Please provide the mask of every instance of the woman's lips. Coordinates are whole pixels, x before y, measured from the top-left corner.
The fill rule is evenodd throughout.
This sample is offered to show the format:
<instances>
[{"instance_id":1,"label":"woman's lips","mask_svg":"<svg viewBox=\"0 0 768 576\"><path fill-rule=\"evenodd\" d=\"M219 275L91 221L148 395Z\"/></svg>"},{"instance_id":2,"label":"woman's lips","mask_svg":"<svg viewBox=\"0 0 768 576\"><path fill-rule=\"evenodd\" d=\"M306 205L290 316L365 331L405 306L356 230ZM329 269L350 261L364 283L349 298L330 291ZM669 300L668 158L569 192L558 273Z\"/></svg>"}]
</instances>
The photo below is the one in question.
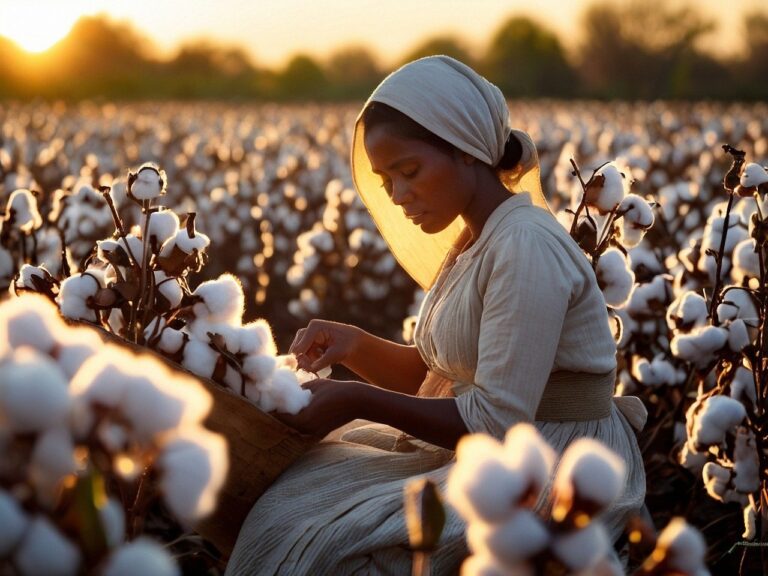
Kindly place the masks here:
<instances>
[{"instance_id":1,"label":"woman's lips","mask_svg":"<svg viewBox=\"0 0 768 576\"><path fill-rule=\"evenodd\" d=\"M425 212L420 212L418 213L410 214L406 214L406 216L412 223L417 224L421 222L426 214Z\"/></svg>"}]
</instances>

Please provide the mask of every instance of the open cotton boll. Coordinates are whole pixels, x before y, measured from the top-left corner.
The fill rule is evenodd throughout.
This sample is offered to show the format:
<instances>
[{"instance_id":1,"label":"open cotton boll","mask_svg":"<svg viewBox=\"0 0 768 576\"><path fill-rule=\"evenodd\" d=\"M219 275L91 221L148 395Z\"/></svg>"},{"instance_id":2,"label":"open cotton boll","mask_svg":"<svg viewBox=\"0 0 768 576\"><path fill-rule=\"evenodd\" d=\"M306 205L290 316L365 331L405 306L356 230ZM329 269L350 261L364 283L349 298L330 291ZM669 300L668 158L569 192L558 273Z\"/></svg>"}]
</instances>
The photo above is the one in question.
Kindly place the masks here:
<instances>
[{"instance_id":1,"label":"open cotton boll","mask_svg":"<svg viewBox=\"0 0 768 576\"><path fill-rule=\"evenodd\" d=\"M603 508L611 504L620 494L623 489L626 472L626 465L622 459L603 444L591 438L580 438L568 446L559 463L553 485L553 492L556 500L555 509L560 502L570 508L570 503L575 499L586 501ZM555 517L556 510L552 511Z\"/></svg>"},{"instance_id":2,"label":"open cotton boll","mask_svg":"<svg viewBox=\"0 0 768 576\"><path fill-rule=\"evenodd\" d=\"M167 182L165 171L150 163L144 163L135 174L129 174L128 181L128 189L130 194L138 200L151 200L157 198L165 193Z\"/></svg>"},{"instance_id":3,"label":"open cotton boll","mask_svg":"<svg viewBox=\"0 0 768 576\"><path fill-rule=\"evenodd\" d=\"M664 554L668 568L689 575L704 576L709 574L705 564L706 548L706 543L700 532L691 526L682 517L674 517L660 534L655 548Z\"/></svg>"},{"instance_id":4,"label":"open cotton boll","mask_svg":"<svg viewBox=\"0 0 768 576\"><path fill-rule=\"evenodd\" d=\"M621 240L625 247L630 248L638 245L642 239L646 231L651 228L654 222L654 216L651 208L647 201L643 198L634 194L628 194L621 202L618 209L619 214L623 213L621 232Z\"/></svg>"},{"instance_id":5,"label":"open cotton boll","mask_svg":"<svg viewBox=\"0 0 768 576\"><path fill-rule=\"evenodd\" d=\"M155 285L157 290L168 302L171 308L175 308L179 306L184 295L183 291L177 279L169 276L162 270L158 270L154 272Z\"/></svg>"},{"instance_id":6,"label":"open cotton boll","mask_svg":"<svg viewBox=\"0 0 768 576\"><path fill-rule=\"evenodd\" d=\"M8 492L0 488L0 558L8 555L11 551L20 541L28 525L28 520L24 512L15 498L11 496Z\"/></svg>"},{"instance_id":7,"label":"open cotton boll","mask_svg":"<svg viewBox=\"0 0 768 576\"><path fill-rule=\"evenodd\" d=\"M600 256L595 272L606 303L610 306L621 306L627 301L635 281L635 277L624 255L617 248L609 248Z\"/></svg>"},{"instance_id":8,"label":"open cotton boll","mask_svg":"<svg viewBox=\"0 0 768 576\"><path fill-rule=\"evenodd\" d=\"M759 278L760 274L759 269L759 259L758 254L755 249L756 245L754 238L749 238L740 242L734 247L732 259L733 263L731 271L732 280L737 284L741 284L745 277L755 278Z\"/></svg>"},{"instance_id":9,"label":"open cotton boll","mask_svg":"<svg viewBox=\"0 0 768 576\"><path fill-rule=\"evenodd\" d=\"M734 473L733 486L736 491L746 494L754 493L760 488L760 466L754 433L746 427L739 427L736 432L733 457L734 463Z\"/></svg>"},{"instance_id":10,"label":"open cotton boll","mask_svg":"<svg viewBox=\"0 0 768 576\"><path fill-rule=\"evenodd\" d=\"M95 404L109 408L116 408L123 400L125 389L129 381L124 372L125 367L131 363L131 357L124 350L117 346L106 344L97 355L92 356L86 360L70 382L70 393L77 399L82 399L91 404Z\"/></svg>"},{"instance_id":11,"label":"open cotton boll","mask_svg":"<svg viewBox=\"0 0 768 576\"><path fill-rule=\"evenodd\" d=\"M664 385L676 385L685 381L687 377L686 371L677 369L667 360L664 354L658 354L650 363L647 359L637 356L633 357L632 374L638 381L647 386L656 387Z\"/></svg>"},{"instance_id":12,"label":"open cotton boll","mask_svg":"<svg viewBox=\"0 0 768 576\"><path fill-rule=\"evenodd\" d=\"M762 166L756 163L747 163L744 168L740 178L740 186L747 188L751 188L756 187L768 182L768 171Z\"/></svg>"},{"instance_id":13,"label":"open cotton boll","mask_svg":"<svg viewBox=\"0 0 768 576\"><path fill-rule=\"evenodd\" d=\"M187 254L191 254L196 251L200 252L210 245L210 238L206 235L200 232L195 232L194 237L190 236L187 228L181 228L174 237L168 239L163 245L161 251L161 256L169 256L175 246L183 252Z\"/></svg>"},{"instance_id":14,"label":"open cotton boll","mask_svg":"<svg viewBox=\"0 0 768 576\"><path fill-rule=\"evenodd\" d=\"M57 298L61 313L65 317L76 320L84 320L92 322L97 322L97 315L96 310L90 307L89 302L99 289L104 287L97 277L91 274L75 274L64 280L60 286L60 292Z\"/></svg>"},{"instance_id":15,"label":"open cotton boll","mask_svg":"<svg viewBox=\"0 0 768 576\"><path fill-rule=\"evenodd\" d=\"M75 576L79 571L81 560L81 555L77 547L60 533L54 525L46 518L42 516L37 516L32 519L26 532L14 555L14 564L23 576L35 576L39 575L54 576Z\"/></svg>"},{"instance_id":16,"label":"open cotton boll","mask_svg":"<svg viewBox=\"0 0 768 576\"><path fill-rule=\"evenodd\" d=\"M34 266L30 264L24 264L19 271L19 278L16 285L32 290L36 290L35 285L32 279L34 277L44 280L51 280L52 278L45 266Z\"/></svg>"},{"instance_id":17,"label":"open cotton boll","mask_svg":"<svg viewBox=\"0 0 768 576\"><path fill-rule=\"evenodd\" d=\"M132 262L135 262L139 265L143 265L144 259L144 249L142 240L133 234L127 234L124 238L122 237L118 239L118 244L126 253Z\"/></svg>"},{"instance_id":18,"label":"open cotton boll","mask_svg":"<svg viewBox=\"0 0 768 576\"><path fill-rule=\"evenodd\" d=\"M24 347L16 350L8 356L2 367L0 374L0 416L9 429L19 433L38 432L63 424L68 417L71 404L68 388L68 383L60 367L49 358L30 348Z\"/></svg>"},{"instance_id":19,"label":"open cotton boll","mask_svg":"<svg viewBox=\"0 0 768 576\"><path fill-rule=\"evenodd\" d=\"M690 436L695 446L700 447L720 444L724 439L726 433L739 424L746 418L746 411L743 404L729 397L720 395L714 395L692 405L688 410L686 417L689 422Z\"/></svg>"},{"instance_id":20,"label":"open cotton boll","mask_svg":"<svg viewBox=\"0 0 768 576\"><path fill-rule=\"evenodd\" d=\"M171 556L167 551L165 547L145 537L140 537L135 540L126 544L115 550L110 554L103 572L103 576L135 576L139 574L146 576L180 576L181 572Z\"/></svg>"},{"instance_id":21,"label":"open cotton boll","mask_svg":"<svg viewBox=\"0 0 768 576\"><path fill-rule=\"evenodd\" d=\"M29 346L43 353L50 354L61 338L61 333L63 325L56 306L43 295L32 293L26 293L16 298L7 299L0 304L0 347L18 348L24 346Z\"/></svg>"},{"instance_id":22,"label":"open cotton boll","mask_svg":"<svg viewBox=\"0 0 768 576\"><path fill-rule=\"evenodd\" d=\"M672 294L671 283L672 277L665 274L655 276L650 282L635 285L629 298L626 308L627 312L634 317L641 318L654 314L652 311L656 308L666 306L670 303Z\"/></svg>"},{"instance_id":23,"label":"open cotton boll","mask_svg":"<svg viewBox=\"0 0 768 576\"><path fill-rule=\"evenodd\" d=\"M38 207L37 200L30 190L23 188L12 191L6 206L6 213L13 213L14 222L14 226L22 232L28 233L41 227L42 223L42 218L39 212Z\"/></svg>"},{"instance_id":24,"label":"open cotton boll","mask_svg":"<svg viewBox=\"0 0 768 576\"><path fill-rule=\"evenodd\" d=\"M678 455L678 460L681 465L695 474L701 473L704 466L708 460L707 452L697 452L690 444L686 442Z\"/></svg>"},{"instance_id":25,"label":"open cotton boll","mask_svg":"<svg viewBox=\"0 0 768 576\"><path fill-rule=\"evenodd\" d=\"M201 318L211 322L222 322L237 326L241 325L244 308L244 295L241 283L237 278L230 274L225 273L213 280L206 281L199 285L192 295L197 296L203 300L195 304L193 310L197 318Z\"/></svg>"},{"instance_id":26,"label":"open cotton boll","mask_svg":"<svg viewBox=\"0 0 768 576\"><path fill-rule=\"evenodd\" d=\"M179 219L175 212L171 210L162 210L152 214L149 221L148 238L155 238L158 249L169 239L175 236L179 230ZM141 229L143 230L145 225L146 216L142 215L141 220Z\"/></svg>"},{"instance_id":27,"label":"open cotton boll","mask_svg":"<svg viewBox=\"0 0 768 576\"><path fill-rule=\"evenodd\" d=\"M206 342L212 341L209 333L215 336L217 335L223 338L225 349L234 355L241 351L241 333L238 326L235 326L221 322L211 323L204 320L196 320L187 326L190 333L196 339Z\"/></svg>"},{"instance_id":28,"label":"open cotton boll","mask_svg":"<svg viewBox=\"0 0 768 576\"><path fill-rule=\"evenodd\" d=\"M243 362L243 370L247 377L256 383L264 383L270 381L277 366L277 361L275 357L270 355L248 355Z\"/></svg>"},{"instance_id":29,"label":"open cotton boll","mask_svg":"<svg viewBox=\"0 0 768 576\"><path fill-rule=\"evenodd\" d=\"M292 414L296 414L308 405L311 399L311 391L303 388L299 385L295 372L285 368L278 368L273 374L271 387L277 404L276 409L281 412Z\"/></svg>"},{"instance_id":30,"label":"open cotton boll","mask_svg":"<svg viewBox=\"0 0 768 576\"><path fill-rule=\"evenodd\" d=\"M97 353L103 345L102 340L94 330L86 328L70 328L62 333L62 341L57 349L56 358L57 362L68 380L71 380L86 360L91 356Z\"/></svg>"},{"instance_id":31,"label":"open cotton boll","mask_svg":"<svg viewBox=\"0 0 768 576\"><path fill-rule=\"evenodd\" d=\"M550 538L549 532L535 512L528 509L520 509L512 512L509 518L498 523L488 523L480 521L471 522L467 529L467 541L470 549L473 553L488 554L498 559L505 565L513 565L533 556L544 549L548 545Z\"/></svg>"},{"instance_id":32,"label":"open cotton boll","mask_svg":"<svg viewBox=\"0 0 768 576\"><path fill-rule=\"evenodd\" d=\"M707 462L702 469L702 476L706 490L710 497L722 502L739 502L746 505L747 498L746 495L737 493L729 487L733 476L732 470L724 467L715 462Z\"/></svg>"},{"instance_id":33,"label":"open cotton boll","mask_svg":"<svg viewBox=\"0 0 768 576\"><path fill-rule=\"evenodd\" d=\"M757 326L759 322L759 316L755 302L748 291L737 287L729 286L723 296L721 302L717 308L717 312L719 320L733 320L737 318L743 319L749 326Z\"/></svg>"},{"instance_id":34,"label":"open cotton boll","mask_svg":"<svg viewBox=\"0 0 768 576\"><path fill-rule=\"evenodd\" d=\"M500 522L508 518L517 507L517 502L527 491L530 486L530 479L520 471L511 469L506 465L504 452L500 443L491 437L483 434L473 434L462 438L457 446L457 462L453 467L449 475L446 496L450 504L466 519L473 521Z\"/></svg>"},{"instance_id":35,"label":"open cotton boll","mask_svg":"<svg viewBox=\"0 0 768 576\"><path fill-rule=\"evenodd\" d=\"M694 330L689 334L679 334L673 337L670 346L673 355L683 360L690 362L698 367L704 367L715 359L715 354L725 346L728 340L728 331L724 328L713 326L705 326Z\"/></svg>"},{"instance_id":36,"label":"open cotton boll","mask_svg":"<svg viewBox=\"0 0 768 576\"><path fill-rule=\"evenodd\" d=\"M532 424L520 423L509 429L505 436L503 447L509 465L528 474L535 486L536 495L546 486L549 481L556 457L555 452Z\"/></svg>"},{"instance_id":37,"label":"open cotton boll","mask_svg":"<svg viewBox=\"0 0 768 576\"><path fill-rule=\"evenodd\" d=\"M159 340L156 345L158 349L167 354L174 354L180 350L188 337L181 331L168 326L164 318L158 316L149 323L144 332L144 336L149 344L150 338L159 336Z\"/></svg>"},{"instance_id":38,"label":"open cotton boll","mask_svg":"<svg viewBox=\"0 0 768 576\"><path fill-rule=\"evenodd\" d=\"M614 163L608 163L600 168L596 173L594 179L589 183L585 192L585 200L588 205L596 207L600 213L607 213L617 208L627 192L627 183L624 175Z\"/></svg>"},{"instance_id":39,"label":"open cotton boll","mask_svg":"<svg viewBox=\"0 0 768 576\"><path fill-rule=\"evenodd\" d=\"M672 330L678 329L687 331L699 326L703 326L707 323L708 313L707 303L703 296L693 291L685 291L676 298L669 306L666 315L667 325Z\"/></svg>"},{"instance_id":40,"label":"open cotton boll","mask_svg":"<svg viewBox=\"0 0 768 576\"><path fill-rule=\"evenodd\" d=\"M70 432L67 428L57 427L48 430L39 435L35 443L30 464L30 478L35 488L39 503L51 508L56 502L60 486L66 476L76 472L76 465L74 457L74 443Z\"/></svg>"},{"instance_id":41,"label":"open cotton boll","mask_svg":"<svg viewBox=\"0 0 768 576\"><path fill-rule=\"evenodd\" d=\"M738 366L731 382L730 397L736 400L743 401L747 398L754 406L756 403L756 396L754 376L752 371L743 366Z\"/></svg>"},{"instance_id":42,"label":"open cotton boll","mask_svg":"<svg viewBox=\"0 0 768 576\"><path fill-rule=\"evenodd\" d=\"M550 546L555 556L572 571L576 572L592 568L605 558L610 548L610 540L602 523L593 521L583 528L556 536Z\"/></svg>"},{"instance_id":43,"label":"open cotton boll","mask_svg":"<svg viewBox=\"0 0 768 576\"><path fill-rule=\"evenodd\" d=\"M741 319L737 319L727 324L726 327L728 331L728 347L735 352L739 352L751 343L750 335L746 323Z\"/></svg>"},{"instance_id":44,"label":"open cotton boll","mask_svg":"<svg viewBox=\"0 0 768 576\"><path fill-rule=\"evenodd\" d=\"M159 466L162 472L160 483L164 500L173 514L184 523L191 523L209 514L215 507L219 491L226 478L228 467L227 445L223 436L199 428L187 430L167 443L159 458Z\"/></svg>"},{"instance_id":45,"label":"open cotton boll","mask_svg":"<svg viewBox=\"0 0 768 576\"><path fill-rule=\"evenodd\" d=\"M189 370L194 373L205 378L211 378L214 372L219 357L219 353L212 349L207 342L194 339L190 339L184 347L182 365Z\"/></svg>"}]
</instances>

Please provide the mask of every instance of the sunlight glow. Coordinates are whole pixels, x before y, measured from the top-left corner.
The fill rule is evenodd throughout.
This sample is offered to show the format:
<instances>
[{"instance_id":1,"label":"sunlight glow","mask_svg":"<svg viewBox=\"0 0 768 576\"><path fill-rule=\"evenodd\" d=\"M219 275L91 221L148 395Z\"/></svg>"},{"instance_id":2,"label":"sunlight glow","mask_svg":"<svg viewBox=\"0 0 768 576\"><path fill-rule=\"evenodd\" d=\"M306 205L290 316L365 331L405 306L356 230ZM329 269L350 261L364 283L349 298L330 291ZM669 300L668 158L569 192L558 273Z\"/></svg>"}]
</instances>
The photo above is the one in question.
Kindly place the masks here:
<instances>
[{"instance_id":1,"label":"sunlight glow","mask_svg":"<svg viewBox=\"0 0 768 576\"><path fill-rule=\"evenodd\" d=\"M0 35L7 37L27 52L34 53L43 52L65 37L79 17L87 13L90 2L66 1L57 1L51 2L31 0L27 2L18 1L0 0Z\"/></svg>"}]
</instances>

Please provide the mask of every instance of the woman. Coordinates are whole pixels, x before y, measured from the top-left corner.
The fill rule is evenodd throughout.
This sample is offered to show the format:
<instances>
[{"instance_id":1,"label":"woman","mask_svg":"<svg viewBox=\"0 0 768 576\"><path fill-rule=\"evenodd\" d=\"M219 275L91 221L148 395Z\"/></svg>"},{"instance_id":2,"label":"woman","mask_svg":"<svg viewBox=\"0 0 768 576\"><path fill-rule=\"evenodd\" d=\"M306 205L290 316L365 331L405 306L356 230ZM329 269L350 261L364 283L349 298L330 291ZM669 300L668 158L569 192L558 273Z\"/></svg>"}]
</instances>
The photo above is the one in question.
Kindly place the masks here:
<instances>
[{"instance_id":1,"label":"woman","mask_svg":"<svg viewBox=\"0 0 768 576\"><path fill-rule=\"evenodd\" d=\"M467 433L484 432L499 438L516 422L532 420L557 451L562 452L573 438L588 436L602 441L625 458L628 466L627 490L605 518L615 539L621 534L627 515L642 506L646 481L634 432L612 396L617 361L605 305L588 260L549 211L540 187L537 151L526 133L510 129L506 102L499 90L464 64L442 55L414 61L388 76L370 97L356 123L351 164L356 187L399 263L428 291L415 332L415 346L405 346L382 340L354 327L316 320L298 333L291 348L302 367L315 371L335 363L345 364L369 383L320 380L312 382L313 402L296 416L279 416L302 431L322 435L359 417L377 423L352 429L338 442L322 442L283 474L255 505L241 530L226 573L344 574L355 573L408 574L411 558L402 510L403 485L411 477L424 473L444 485L458 438ZM432 564L434 574L455 573L466 553L461 520L449 508L447 525Z\"/></svg>"}]
</instances>

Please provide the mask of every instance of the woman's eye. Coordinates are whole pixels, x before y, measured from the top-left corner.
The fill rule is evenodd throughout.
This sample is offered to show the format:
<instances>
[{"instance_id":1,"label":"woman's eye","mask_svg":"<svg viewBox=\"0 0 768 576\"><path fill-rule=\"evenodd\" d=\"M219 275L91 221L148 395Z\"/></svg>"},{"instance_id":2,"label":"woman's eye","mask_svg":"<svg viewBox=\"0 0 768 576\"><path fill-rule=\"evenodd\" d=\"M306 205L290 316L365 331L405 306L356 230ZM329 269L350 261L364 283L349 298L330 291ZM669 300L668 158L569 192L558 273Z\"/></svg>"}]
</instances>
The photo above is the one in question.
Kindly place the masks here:
<instances>
[{"instance_id":1,"label":"woman's eye","mask_svg":"<svg viewBox=\"0 0 768 576\"><path fill-rule=\"evenodd\" d=\"M388 195L391 195L392 189L392 184L391 180L387 178L383 178L381 187L386 191Z\"/></svg>"},{"instance_id":2,"label":"woman's eye","mask_svg":"<svg viewBox=\"0 0 768 576\"><path fill-rule=\"evenodd\" d=\"M414 168L408 168L401 171L402 175L407 178L411 178L415 176L418 172L418 168L416 167L412 167Z\"/></svg>"}]
</instances>

